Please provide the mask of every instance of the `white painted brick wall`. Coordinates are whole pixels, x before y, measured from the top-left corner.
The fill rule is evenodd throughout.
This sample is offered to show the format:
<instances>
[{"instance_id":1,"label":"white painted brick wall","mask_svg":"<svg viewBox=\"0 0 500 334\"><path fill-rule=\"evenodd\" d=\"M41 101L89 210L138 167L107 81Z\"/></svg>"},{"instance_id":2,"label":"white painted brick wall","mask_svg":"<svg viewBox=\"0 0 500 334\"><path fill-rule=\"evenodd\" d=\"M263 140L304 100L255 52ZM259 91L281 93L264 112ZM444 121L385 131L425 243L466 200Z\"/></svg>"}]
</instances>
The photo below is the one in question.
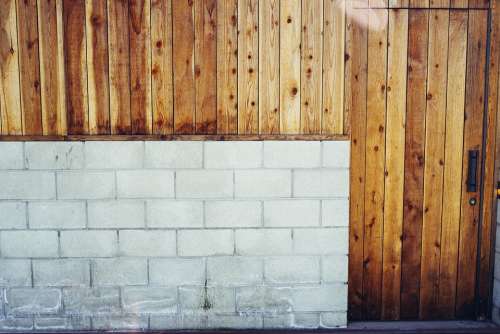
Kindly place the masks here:
<instances>
[{"instance_id":1,"label":"white painted brick wall","mask_svg":"<svg viewBox=\"0 0 500 334\"><path fill-rule=\"evenodd\" d=\"M347 309L348 193L349 142L288 142L48 142L0 143L0 283L0 331L21 330L111 330L239 328L325 328L345 326ZM498 297L494 305L500 317Z\"/></svg>"}]
</instances>

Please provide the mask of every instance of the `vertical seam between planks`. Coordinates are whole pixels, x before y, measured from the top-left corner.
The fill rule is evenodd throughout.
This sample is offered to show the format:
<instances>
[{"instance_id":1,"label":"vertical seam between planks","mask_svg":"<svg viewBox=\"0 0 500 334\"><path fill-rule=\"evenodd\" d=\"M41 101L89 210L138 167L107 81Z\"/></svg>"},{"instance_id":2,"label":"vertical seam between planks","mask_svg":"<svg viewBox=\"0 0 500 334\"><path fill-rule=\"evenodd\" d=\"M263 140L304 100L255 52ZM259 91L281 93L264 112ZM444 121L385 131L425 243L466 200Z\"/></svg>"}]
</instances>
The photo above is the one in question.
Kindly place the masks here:
<instances>
[{"instance_id":1,"label":"vertical seam between planks","mask_svg":"<svg viewBox=\"0 0 500 334\"><path fill-rule=\"evenodd\" d=\"M128 39L127 43L128 45L128 83L127 87L129 91L129 120L130 124L128 132L131 134L135 134L134 127L134 121L132 109L133 106L132 101L132 97L133 93L131 77L131 67L132 63L131 54L131 37L132 35L130 29L131 22L130 11L130 0L126 0L127 4L126 11L127 9L127 24L126 29L128 33L127 37ZM112 0L115 1L117 0Z\"/></svg>"},{"instance_id":2,"label":"vertical seam between planks","mask_svg":"<svg viewBox=\"0 0 500 334\"><path fill-rule=\"evenodd\" d=\"M107 48L108 68L108 114L109 120L108 129L108 133L111 134L113 133L113 124L111 106L111 86L110 55L111 53L109 33L110 29L109 30L110 25L109 6L109 1L114 1L112 0L108 0L105 2L106 6L106 15L107 19L106 28L106 42L108 49Z\"/></svg>"},{"instance_id":3,"label":"vertical seam between planks","mask_svg":"<svg viewBox=\"0 0 500 334\"><path fill-rule=\"evenodd\" d=\"M345 82L346 76L346 68L347 68L346 64L347 42L347 9L346 0L342 0L342 5L341 3L343 14L342 13L343 21L343 37L344 51L342 56L343 72L343 76L341 80L343 83L343 90L342 97L343 101L342 106L342 119L341 130L339 134L346 134L346 130L349 129L349 133L348 134L350 139L352 132L350 129L353 127L349 126L345 126L345 123L348 119L350 124L351 115L346 116L346 103L345 99L346 93L346 86ZM351 62L352 64L352 59ZM353 110L348 110L351 111Z\"/></svg>"},{"instance_id":4,"label":"vertical seam between planks","mask_svg":"<svg viewBox=\"0 0 500 334\"><path fill-rule=\"evenodd\" d=\"M86 1L88 0L85 0L81 3L83 3L83 12L84 16L83 25L83 33L84 31L83 38L84 49L85 61L85 69L86 71L85 76L87 92L86 96L87 96L86 100L87 106L87 130L83 132L86 133L91 134L90 127L90 107L89 86L88 64L87 35L87 26L86 24L87 20ZM83 127L85 130L85 121Z\"/></svg>"},{"instance_id":5,"label":"vertical seam between planks","mask_svg":"<svg viewBox=\"0 0 500 334\"><path fill-rule=\"evenodd\" d=\"M175 134L175 98L175 87L174 68L174 64L173 60L174 54L174 35L173 24L174 18L173 5L173 1L175 1L176 0L171 0L169 1L170 5L170 10L171 18L170 22L171 36L170 45L170 50L171 56L170 67L171 65L170 74L172 87L171 91L172 111L172 116L171 129L170 129L172 134Z\"/></svg>"},{"instance_id":6,"label":"vertical seam between planks","mask_svg":"<svg viewBox=\"0 0 500 334\"><path fill-rule=\"evenodd\" d=\"M39 95L38 102L40 106L40 122L41 134L43 135L44 131L43 112L42 98L41 79L41 72L42 60L40 56L40 37L39 39L40 33L40 18L38 14L38 9L39 1L41 0L36 0L36 7L37 21L36 19L37 24L36 29L37 27L37 40L38 54L39 58L37 72L38 70L38 76L40 83L38 87L39 87Z\"/></svg>"}]
</instances>

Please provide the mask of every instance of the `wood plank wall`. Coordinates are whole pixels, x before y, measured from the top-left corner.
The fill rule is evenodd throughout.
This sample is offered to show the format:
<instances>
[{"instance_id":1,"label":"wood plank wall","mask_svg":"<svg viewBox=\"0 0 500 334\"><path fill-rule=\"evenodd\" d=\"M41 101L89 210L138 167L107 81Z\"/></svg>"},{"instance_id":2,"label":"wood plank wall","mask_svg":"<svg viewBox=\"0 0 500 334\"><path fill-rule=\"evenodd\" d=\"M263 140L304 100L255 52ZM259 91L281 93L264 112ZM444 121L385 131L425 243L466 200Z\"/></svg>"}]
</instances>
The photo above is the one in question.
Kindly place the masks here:
<instances>
[{"instance_id":1,"label":"wood plank wall","mask_svg":"<svg viewBox=\"0 0 500 334\"><path fill-rule=\"evenodd\" d=\"M346 64L345 53L345 0L36 0L1 0L0 8L0 136L75 136L79 138L134 135L161 136L183 135L282 136L302 135L322 139L343 137L349 133L348 111L344 101L344 92L352 77L344 78Z\"/></svg>"}]
</instances>

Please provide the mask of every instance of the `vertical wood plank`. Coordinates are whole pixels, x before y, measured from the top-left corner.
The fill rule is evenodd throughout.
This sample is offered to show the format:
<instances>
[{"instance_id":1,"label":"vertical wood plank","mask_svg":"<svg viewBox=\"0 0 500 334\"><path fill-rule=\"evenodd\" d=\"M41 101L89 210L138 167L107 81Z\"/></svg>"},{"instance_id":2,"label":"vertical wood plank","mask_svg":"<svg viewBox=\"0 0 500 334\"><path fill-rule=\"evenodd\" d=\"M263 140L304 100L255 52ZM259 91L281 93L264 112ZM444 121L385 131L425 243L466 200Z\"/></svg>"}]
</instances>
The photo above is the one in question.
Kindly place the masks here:
<instances>
[{"instance_id":1,"label":"vertical wood plank","mask_svg":"<svg viewBox=\"0 0 500 334\"><path fill-rule=\"evenodd\" d=\"M39 70L40 66L39 57L38 27L37 16L37 4L36 0L28 0L24 1L17 1L18 29L19 62L20 68L20 77L21 99L22 113L23 135L42 135L43 131L41 107L40 75Z\"/></svg>"},{"instance_id":2,"label":"vertical wood plank","mask_svg":"<svg viewBox=\"0 0 500 334\"><path fill-rule=\"evenodd\" d=\"M132 130L132 134L152 134L152 111L151 88L151 16L151 0L129 0L129 17L130 51L130 109Z\"/></svg>"},{"instance_id":3,"label":"vertical wood plank","mask_svg":"<svg viewBox=\"0 0 500 334\"><path fill-rule=\"evenodd\" d=\"M408 10L389 10L389 17L388 68L387 100L386 150L385 163L385 187L383 243L382 319L395 320L399 319L400 313L401 252L401 243L403 216L404 162L405 132L406 90L407 72L408 22Z\"/></svg>"},{"instance_id":4,"label":"vertical wood plank","mask_svg":"<svg viewBox=\"0 0 500 334\"><path fill-rule=\"evenodd\" d=\"M87 82L86 49L85 20L85 0L64 0L63 8L64 20L64 38L65 60L66 88L67 121L68 125L68 134L88 134L89 127L88 120L88 105Z\"/></svg>"},{"instance_id":5,"label":"vertical wood plank","mask_svg":"<svg viewBox=\"0 0 500 334\"><path fill-rule=\"evenodd\" d=\"M450 16L447 94L446 127L445 146L442 223L440 268L439 277L439 317L446 319L453 319L455 312L455 305L457 270L460 211L460 206L462 183L456 181L462 179L463 130L464 126L465 88L467 42L467 25L468 15L466 11L451 11Z\"/></svg>"},{"instance_id":6,"label":"vertical wood plank","mask_svg":"<svg viewBox=\"0 0 500 334\"><path fill-rule=\"evenodd\" d=\"M20 75L17 25L16 4L16 0L5 0L0 2L0 134L7 135L22 135L22 121L20 83Z\"/></svg>"},{"instance_id":7,"label":"vertical wood plank","mask_svg":"<svg viewBox=\"0 0 500 334\"><path fill-rule=\"evenodd\" d=\"M173 134L173 116L174 118L173 103L172 60L173 55L172 44L172 0L153 0L151 6L151 31L152 53L152 101L153 123L153 134L160 135Z\"/></svg>"},{"instance_id":8,"label":"vertical wood plank","mask_svg":"<svg viewBox=\"0 0 500 334\"><path fill-rule=\"evenodd\" d=\"M238 0L238 29L239 33L238 40L238 134L254 134L258 132L259 125L258 124L258 59L258 40L259 36L258 31L258 0Z\"/></svg>"},{"instance_id":9,"label":"vertical wood plank","mask_svg":"<svg viewBox=\"0 0 500 334\"><path fill-rule=\"evenodd\" d=\"M368 10L362 9L358 10L351 8L350 4L347 4L346 53L346 67L345 78L346 82L345 99L345 105L351 119L351 132L350 209L349 256L348 308L349 318L359 320L363 320L363 275L364 259L363 255L364 233L365 172L366 168L366 131L367 109L366 101L367 91L367 40L368 32L367 27L362 23L368 21Z\"/></svg>"},{"instance_id":10,"label":"vertical wood plank","mask_svg":"<svg viewBox=\"0 0 500 334\"><path fill-rule=\"evenodd\" d=\"M129 33L129 21L128 0L108 0L108 30L110 91L110 108L111 134L130 134L132 129L131 119L130 88L130 56Z\"/></svg>"},{"instance_id":11,"label":"vertical wood plank","mask_svg":"<svg viewBox=\"0 0 500 334\"><path fill-rule=\"evenodd\" d=\"M382 254L384 187L385 147L386 106L387 68L387 40L388 10L372 10L369 14L369 24L377 22L378 28L369 30L368 35L368 48L367 109L369 113L367 120L366 141L366 165L370 167L366 169L365 184L365 236L364 240L365 262L363 282L365 301L365 311L367 319L381 319Z\"/></svg>"},{"instance_id":12,"label":"vertical wood plank","mask_svg":"<svg viewBox=\"0 0 500 334\"><path fill-rule=\"evenodd\" d=\"M300 113L301 117L301 133L306 134L317 134L321 132L322 88L322 61L323 40L322 36L323 32L323 0L306 0L302 2L302 33L301 56L301 109Z\"/></svg>"},{"instance_id":13,"label":"vertical wood plank","mask_svg":"<svg viewBox=\"0 0 500 334\"><path fill-rule=\"evenodd\" d=\"M280 96L279 90L280 46L280 32L279 23L280 15L279 0L271 0L267 1L263 1L259 3L259 50L261 50L259 54L259 113L260 119L259 123L260 129L259 133L264 134L279 134L280 128L279 124Z\"/></svg>"},{"instance_id":14,"label":"vertical wood plank","mask_svg":"<svg viewBox=\"0 0 500 334\"><path fill-rule=\"evenodd\" d=\"M409 5L409 1L411 0L389 0L389 8L395 8L408 7Z\"/></svg>"},{"instance_id":15,"label":"vertical wood plank","mask_svg":"<svg viewBox=\"0 0 500 334\"><path fill-rule=\"evenodd\" d=\"M89 134L110 134L110 123L109 102L110 104L109 92L108 37L107 2L100 0L86 0L86 20L87 54L88 87L89 105Z\"/></svg>"},{"instance_id":16,"label":"vertical wood plank","mask_svg":"<svg viewBox=\"0 0 500 334\"><path fill-rule=\"evenodd\" d=\"M301 98L300 93L301 89L300 66L301 22L301 0L282 0L280 3L280 109L280 132L283 134L296 134L300 132L300 110Z\"/></svg>"},{"instance_id":17,"label":"vertical wood plank","mask_svg":"<svg viewBox=\"0 0 500 334\"><path fill-rule=\"evenodd\" d=\"M322 133L329 134L339 134L348 133L349 125L348 113L344 116L344 92L345 52L346 4L344 0L326 0L324 3L323 62L323 95Z\"/></svg>"},{"instance_id":18,"label":"vertical wood plank","mask_svg":"<svg viewBox=\"0 0 500 334\"><path fill-rule=\"evenodd\" d=\"M59 36L63 28L60 21L58 26L58 16L63 14L60 5L58 10L58 4L62 2L51 0L38 0L39 45L40 63L41 95L42 116L43 130L43 135L63 135L67 132L64 88L64 81L61 81L61 72L64 72L64 63L59 52Z\"/></svg>"},{"instance_id":19,"label":"vertical wood plank","mask_svg":"<svg viewBox=\"0 0 500 334\"><path fill-rule=\"evenodd\" d=\"M424 186L423 201L424 207L422 231L422 250L420 300L420 317L426 319L437 317L438 303L439 273L441 241L441 224L443 196L443 178L446 106L448 43L449 10L436 10L431 12L429 23L428 71L427 84L426 130L425 147L424 180Z\"/></svg>"},{"instance_id":20,"label":"vertical wood plank","mask_svg":"<svg viewBox=\"0 0 500 334\"><path fill-rule=\"evenodd\" d=\"M450 0L434 0L430 0L429 7L432 8L448 8L450 5ZM454 0L451 0L452 1Z\"/></svg>"},{"instance_id":21,"label":"vertical wood plank","mask_svg":"<svg viewBox=\"0 0 500 334\"><path fill-rule=\"evenodd\" d=\"M238 32L237 17L238 7L237 0L218 0L217 3L217 103L217 133L222 134L236 134L238 131L238 108L237 104L238 88L238 75L237 71L238 63Z\"/></svg>"},{"instance_id":22,"label":"vertical wood plank","mask_svg":"<svg viewBox=\"0 0 500 334\"><path fill-rule=\"evenodd\" d=\"M195 73L196 95L196 133L205 134L214 134L217 130L217 97L216 93L217 81L217 46L216 42L217 30L216 24L217 20L216 5L216 0L195 0Z\"/></svg>"},{"instance_id":23,"label":"vertical wood plank","mask_svg":"<svg viewBox=\"0 0 500 334\"><path fill-rule=\"evenodd\" d=\"M484 106L484 93L486 50L487 11L469 11L468 45L467 52L467 69L465 111L464 140L463 167L464 172L462 182L466 185L468 162L468 150L481 150L482 146ZM475 314L475 286L477 254L477 245L479 218L479 206L473 206L469 204L470 198L475 197L479 200L479 193L469 193L462 189L462 204L460 228L458 272L456 310L456 316L464 318L472 318ZM477 180L481 180L481 169L478 165ZM477 161L481 161L482 151Z\"/></svg>"},{"instance_id":24,"label":"vertical wood plank","mask_svg":"<svg viewBox=\"0 0 500 334\"><path fill-rule=\"evenodd\" d=\"M409 16L408 66L406 131L405 144L405 154L404 195L402 261L401 296L401 319L418 319L419 307L420 266L421 256L421 235L423 211L423 185L425 128L427 66L428 22L429 11L410 11Z\"/></svg>"},{"instance_id":25,"label":"vertical wood plank","mask_svg":"<svg viewBox=\"0 0 500 334\"><path fill-rule=\"evenodd\" d=\"M455 1L451 1L450 6L452 8L467 8L468 6L468 1L470 0L453 0Z\"/></svg>"},{"instance_id":26,"label":"vertical wood plank","mask_svg":"<svg viewBox=\"0 0 500 334\"><path fill-rule=\"evenodd\" d=\"M194 130L195 112L195 93L194 70L194 9L192 0L177 0L172 2L173 32L173 49L175 53L173 60L174 94L174 133L183 134L192 134Z\"/></svg>"},{"instance_id":27,"label":"vertical wood plank","mask_svg":"<svg viewBox=\"0 0 500 334\"><path fill-rule=\"evenodd\" d=\"M409 7L414 8L428 8L430 0L409 0Z\"/></svg>"},{"instance_id":28,"label":"vertical wood plank","mask_svg":"<svg viewBox=\"0 0 500 334\"><path fill-rule=\"evenodd\" d=\"M490 0L469 0L469 8L474 9L484 9L489 8L490 4Z\"/></svg>"}]
</instances>

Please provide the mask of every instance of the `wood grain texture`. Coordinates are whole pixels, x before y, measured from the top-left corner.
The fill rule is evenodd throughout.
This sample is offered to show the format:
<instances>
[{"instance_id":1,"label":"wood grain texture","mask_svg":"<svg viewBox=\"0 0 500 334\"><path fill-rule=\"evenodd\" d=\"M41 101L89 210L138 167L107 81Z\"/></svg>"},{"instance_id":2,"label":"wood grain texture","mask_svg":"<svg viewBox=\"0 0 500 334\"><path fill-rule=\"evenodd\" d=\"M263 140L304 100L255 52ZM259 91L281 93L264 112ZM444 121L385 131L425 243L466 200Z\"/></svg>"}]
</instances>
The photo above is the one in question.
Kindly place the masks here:
<instances>
[{"instance_id":1,"label":"wood grain texture","mask_svg":"<svg viewBox=\"0 0 500 334\"><path fill-rule=\"evenodd\" d=\"M434 0L430 0L429 5L430 8L446 8L450 7L450 0ZM452 1L454 0L451 0Z\"/></svg>"},{"instance_id":2,"label":"wood grain texture","mask_svg":"<svg viewBox=\"0 0 500 334\"><path fill-rule=\"evenodd\" d=\"M300 123L301 127L301 133L317 134L321 132L322 111L322 67L323 61L322 57L323 41L323 1L319 0L309 0L302 3L302 32L301 55L301 119Z\"/></svg>"},{"instance_id":3,"label":"wood grain texture","mask_svg":"<svg viewBox=\"0 0 500 334\"><path fill-rule=\"evenodd\" d=\"M408 10L389 10L389 17L387 99L386 146L385 165L385 187L384 210L383 249L382 319L394 320L399 319L400 313L401 258L401 244L403 217L404 163L405 137L406 97L408 30Z\"/></svg>"},{"instance_id":4,"label":"wood grain texture","mask_svg":"<svg viewBox=\"0 0 500 334\"><path fill-rule=\"evenodd\" d=\"M174 133L185 134L189 134L194 132L195 112L195 93L194 70L194 9L192 0L180 0L172 2L173 32L173 47L176 56L173 59L174 97Z\"/></svg>"},{"instance_id":5,"label":"wood grain texture","mask_svg":"<svg viewBox=\"0 0 500 334\"><path fill-rule=\"evenodd\" d=\"M449 10L437 10L430 13L429 24L428 70L427 79L427 94L425 146L424 181L423 203L424 207L422 230L422 254L420 286L420 318L431 319L436 316L439 304L438 296L441 241L441 223L443 199L443 183L445 128L446 119L448 42Z\"/></svg>"},{"instance_id":6,"label":"wood grain texture","mask_svg":"<svg viewBox=\"0 0 500 334\"><path fill-rule=\"evenodd\" d=\"M446 127L444 169L443 198L443 207L441 227L441 251L439 277L439 308L437 316L446 319L452 319L455 314L455 307L459 230L462 183L456 181L462 179L463 133L464 124L465 88L467 43L467 26L468 14L464 11L451 11L449 27L449 50L447 92Z\"/></svg>"},{"instance_id":7,"label":"wood grain texture","mask_svg":"<svg viewBox=\"0 0 500 334\"><path fill-rule=\"evenodd\" d=\"M401 319L417 319L419 315L419 299L421 248L421 237L423 213L423 195L425 128L427 68L428 22L429 15L428 11L409 11L408 67L406 127L405 142L405 156L403 229L401 295Z\"/></svg>"},{"instance_id":8,"label":"wood grain texture","mask_svg":"<svg viewBox=\"0 0 500 334\"><path fill-rule=\"evenodd\" d=\"M132 131L133 134L152 134L152 128L151 72L151 19L150 15L151 11L151 0L129 0L129 23L130 53L130 108Z\"/></svg>"},{"instance_id":9,"label":"wood grain texture","mask_svg":"<svg viewBox=\"0 0 500 334\"><path fill-rule=\"evenodd\" d=\"M301 53L300 49L301 39L301 0L286 0L280 2L280 109L280 129L282 134L295 134L300 132L301 80L300 59Z\"/></svg>"},{"instance_id":10,"label":"wood grain texture","mask_svg":"<svg viewBox=\"0 0 500 334\"><path fill-rule=\"evenodd\" d=\"M108 30L110 93L110 110L111 134L130 134L132 129L131 118L130 65L129 13L127 0L108 0Z\"/></svg>"},{"instance_id":11,"label":"wood grain texture","mask_svg":"<svg viewBox=\"0 0 500 334\"><path fill-rule=\"evenodd\" d=\"M455 1L451 1L450 6L452 8L467 8L468 6L468 1L470 0L453 0Z\"/></svg>"},{"instance_id":12,"label":"wood grain texture","mask_svg":"<svg viewBox=\"0 0 500 334\"><path fill-rule=\"evenodd\" d=\"M382 254L384 190L384 175L383 171L385 167L385 138L386 116L387 64L388 10L371 10L368 19L369 24L377 25L377 29L371 29L368 33L367 108L369 112L366 128L366 165L371 167L366 169L365 184L365 213L364 262L363 285L365 301L365 315L367 319L379 319L381 315L381 303L382 293L380 288L382 283Z\"/></svg>"},{"instance_id":13,"label":"wood grain texture","mask_svg":"<svg viewBox=\"0 0 500 334\"><path fill-rule=\"evenodd\" d=\"M5 135L21 135L23 130L21 104L19 55L17 27L16 4L16 0L6 0L0 2L0 134Z\"/></svg>"},{"instance_id":14,"label":"wood grain texture","mask_svg":"<svg viewBox=\"0 0 500 334\"><path fill-rule=\"evenodd\" d=\"M237 0L219 0L217 3L217 99L217 133L222 134L236 134L238 131L238 108L237 104L238 88L238 21L237 17L238 9L238 4Z\"/></svg>"},{"instance_id":15,"label":"wood grain texture","mask_svg":"<svg viewBox=\"0 0 500 334\"><path fill-rule=\"evenodd\" d=\"M266 52L259 52L259 113L260 119L259 123L260 129L259 133L268 134L280 133L280 85L279 81L280 65L280 11L279 0L270 0L259 3L259 50L266 50Z\"/></svg>"},{"instance_id":16,"label":"wood grain texture","mask_svg":"<svg viewBox=\"0 0 500 334\"><path fill-rule=\"evenodd\" d=\"M213 134L217 132L217 97L215 89L217 86L217 43L216 39L217 35L217 8L215 0L195 0L195 73L196 95L196 133L203 134Z\"/></svg>"},{"instance_id":17,"label":"wood grain texture","mask_svg":"<svg viewBox=\"0 0 500 334\"><path fill-rule=\"evenodd\" d=\"M259 2L256 0L238 0L238 29L239 33L238 38L238 134L254 134L258 132L259 125L258 108L258 49L259 45L258 20L258 12Z\"/></svg>"},{"instance_id":18,"label":"wood grain texture","mask_svg":"<svg viewBox=\"0 0 500 334\"><path fill-rule=\"evenodd\" d=\"M350 116L352 123L351 127L350 196L349 263L348 296L349 300L348 309L349 319L363 319L363 275L364 259L363 255L364 233L365 180L366 162L366 130L367 108L366 102L367 82L367 46L368 30L362 23L368 21L368 10L357 10L347 6L346 48L346 75L345 106Z\"/></svg>"},{"instance_id":19,"label":"wood grain texture","mask_svg":"<svg viewBox=\"0 0 500 334\"><path fill-rule=\"evenodd\" d=\"M324 1L323 60L323 74L322 123L322 133L347 133L349 128L349 119L347 111L344 115L344 81L346 57L345 53L346 21L346 5L344 0L337 0L333 1Z\"/></svg>"},{"instance_id":20,"label":"wood grain texture","mask_svg":"<svg viewBox=\"0 0 500 334\"><path fill-rule=\"evenodd\" d=\"M151 33L152 55L152 94L153 134L162 135L173 133L174 112L173 107L173 88L172 65L173 61L172 38L172 0L153 0L151 4Z\"/></svg>"},{"instance_id":21,"label":"wood grain texture","mask_svg":"<svg viewBox=\"0 0 500 334\"><path fill-rule=\"evenodd\" d=\"M468 157L469 150L481 150L483 130L485 73L486 55L486 23L487 11L469 11L469 22L467 56L467 68L464 137L463 172L462 184L466 184L467 177ZM479 193L469 193L462 190L462 203L460 227L459 252L457 287L456 314L458 317L469 318L475 316L475 295L477 248L477 243L479 223L479 206L473 206L469 204L470 198L475 197L479 200ZM481 180L482 174L478 165L477 180ZM479 160L482 156L482 152L480 152Z\"/></svg>"},{"instance_id":22,"label":"wood grain texture","mask_svg":"<svg viewBox=\"0 0 500 334\"><path fill-rule=\"evenodd\" d=\"M64 42L65 58L66 92L67 120L68 134L86 134L89 132L88 113L87 73L86 54L85 14L85 0L64 0L63 8L64 26Z\"/></svg>"},{"instance_id":23,"label":"wood grain texture","mask_svg":"<svg viewBox=\"0 0 500 334\"><path fill-rule=\"evenodd\" d=\"M20 73L21 102L22 112L23 134L28 135L39 135L43 134L41 106L40 75L39 49L37 13L37 4L36 0L17 1L19 61Z\"/></svg>"},{"instance_id":24,"label":"wood grain texture","mask_svg":"<svg viewBox=\"0 0 500 334\"><path fill-rule=\"evenodd\" d=\"M86 31L88 84L89 116L89 134L108 134L111 132L110 123L110 112L109 105L110 101L109 90L109 67L108 62L109 58L108 49L108 19L107 2L100 0L86 0Z\"/></svg>"}]
</instances>

